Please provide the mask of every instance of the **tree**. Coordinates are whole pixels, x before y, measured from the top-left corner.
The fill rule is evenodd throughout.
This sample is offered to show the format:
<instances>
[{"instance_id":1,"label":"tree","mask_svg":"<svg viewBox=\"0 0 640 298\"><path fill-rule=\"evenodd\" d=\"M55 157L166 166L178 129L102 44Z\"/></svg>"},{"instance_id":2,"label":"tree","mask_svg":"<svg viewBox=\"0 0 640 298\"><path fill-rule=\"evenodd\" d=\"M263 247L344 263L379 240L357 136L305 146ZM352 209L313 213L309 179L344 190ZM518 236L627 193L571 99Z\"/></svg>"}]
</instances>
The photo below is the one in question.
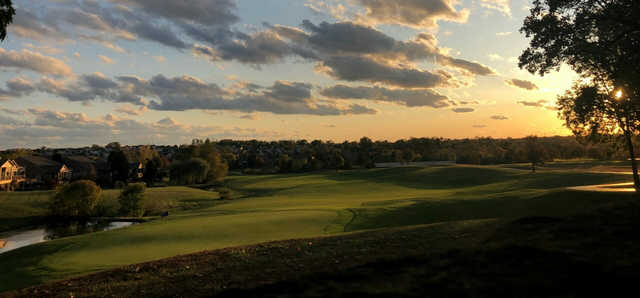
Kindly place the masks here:
<instances>
[{"instance_id":1,"label":"tree","mask_svg":"<svg viewBox=\"0 0 640 298\"><path fill-rule=\"evenodd\" d=\"M525 20L521 31L531 38L530 45L519 58L519 66L526 69L531 73L543 75L566 63L582 77L582 81L575 84L573 88L563 96L559 97L560 117L564 119L568 127L577 135L609 133L620 134L624 136L631 162L636 190L640 193L640 180L636 163L632 138L640 129L640 44L640 1L634 0L534 0L530 15Z\"/></svg>"},{"instance_id":2,"label":"tree","mask_svg":"<svg viewBox=\"0 0 640 298\"><path fill-rule=\"evenodd\" d=\"M343 168L345 164L345 160L341 153L337 151L335 152L334 153L331 162L333 168L337 171Z\"/></svg>"},{"instance_id":3,"label":"tree","mask_svg":"<svg viewBox=\"0 0 640 298\"><path fill-rule=\"evenodd\" d=\"M160 175L160 168L162 164L162 162L159 157L154 157L153 159L149 160L147 160L144 171L143 179L146 184L151 187L158 178Z\"/></svg>"},{"instance_id":4,"label":"tree","mask_svg":"<svg viewBox=\"0 0 640 298\"><path fill-rule=\"evenodd\" d=\"M123 189L118 199L120 206L120 213L125 216L142 216L144 212L142 205L144 195L146 188L144 184L138 183L130 184Z\"/></svg>"},{"instance_id":5,"label":"tree","mask_svg":"<svg viewBox=\"0 0 640 298\"><path fill-rule=\"evenodd\" d=\"M206 181L209 170L209 164L205 160L198 158L193 158L186 161L178 161L174 162L171 166L170 173L170 177L171 181L175 184L184 185L197 184L202 183Z\"/></svg>"},{"instance_id":6,"label":"tree","mask_svg":"<svg viewBox=\"0 0 640 298\"><path fill-rule=\"evenodd\" d=\"M15 10L12 5L12 0L0 0L0 41L4 40L7 35L7 30L8 25L12 23L15 15Z\"/></svg>"},{"instance_id":7,"label":"tree","mask_svg":"<svg viewBox=\"0 0 640 298\"><path fill-rule=\"evenodd\" d=\"M49 207L50 211L53 216L68 217L88 217L93 215L95 208L98 204L101 198L101 189L93 181L85 180L80 180L64 186L56 192L52 199Z\"/></svg>"},{"instance_id":8,"label":"tree","mask_svg":"<svg viewBox=\"0 0 640 298\"><path fill-rule=\"evenodd\" d=\"M531 164L532 173L536 173L536 166L542 164L544 161L544 148L538 141L537 136L529 136L525 138L525 144L527 159Z\"/></svg>"},{"instance_id":9,"label":"tree","mask_svg":"<svg viewBox=\"0 0 640 298\"><path fill-rule=\"evenodd\" d=\"M116 150L111 152L108 157L108 162L109 168L111 172L113 181L120 181L126 183L129 177L129 164L127 159L124 153L120 150Z\"/></svg>"}]
</instances>

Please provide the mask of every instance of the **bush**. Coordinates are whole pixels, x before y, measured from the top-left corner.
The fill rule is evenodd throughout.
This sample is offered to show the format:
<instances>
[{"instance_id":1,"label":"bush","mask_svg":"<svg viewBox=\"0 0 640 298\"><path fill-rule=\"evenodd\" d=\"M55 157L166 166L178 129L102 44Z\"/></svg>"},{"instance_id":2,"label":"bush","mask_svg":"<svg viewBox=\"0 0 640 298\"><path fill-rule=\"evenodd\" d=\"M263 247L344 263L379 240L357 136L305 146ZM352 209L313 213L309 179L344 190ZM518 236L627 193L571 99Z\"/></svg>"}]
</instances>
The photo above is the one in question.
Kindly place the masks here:
<instances>
[{"instance_id":1,"label":"bush","mask_svg":"<svg viewBox=\"0 0 640 298\"><path fill-rule=\"evenodd\" d=\"M134 216L136 217L144 215L144 210L142 206L142 201L144 197L144 193L146 189L145 185L141 183L137 183L135 184L130 184L123 189L118 199L120 206L120 214L127 216Z\"/></svg>"},{"instance_id":2,"label":"bush","mask_svg":"<svg viewBox=\"0 0 640 298\"><path fill-rule=\"evenodd\" d=\"M58 189L52 199L49 207L50 211L53 216L68 217L88 217L94 215L95 209L101 198L101 188L92 181L86 180L80 180L64 186Z\"/></svg>"},{"instance_id":3,"label":"bush","mask_svg":"<svg viewBox=\"0 0 640 298\"><path fill-rule=\"evenodd\" d=\"M229 188L225 187L220 187L215 190L219 193L220 199L224 200L228 200L232 199L232 192Z\"/></svg>"}]
</instances>

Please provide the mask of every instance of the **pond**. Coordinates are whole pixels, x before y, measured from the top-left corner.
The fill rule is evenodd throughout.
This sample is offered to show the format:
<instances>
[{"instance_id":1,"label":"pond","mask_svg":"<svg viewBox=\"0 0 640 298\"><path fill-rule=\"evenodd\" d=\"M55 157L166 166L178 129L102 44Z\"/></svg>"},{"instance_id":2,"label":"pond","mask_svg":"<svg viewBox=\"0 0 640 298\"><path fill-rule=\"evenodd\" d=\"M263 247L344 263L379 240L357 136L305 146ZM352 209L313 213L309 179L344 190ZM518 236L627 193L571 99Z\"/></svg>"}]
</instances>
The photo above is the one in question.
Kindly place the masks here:
<instances>
[{"instance_id":1,"label":"pond","mask_svg":"<svg viewBox=\"0 0 640 298\"><path fill-rule=\"evenodd\" d=\"M0 254L23 247L34 244L61 238L90 233L102 231L107 231L122 228L136 224L136 222L116 221L87 221L85 222L71 222L51 224L41 228L7 233L0 235Z\"/></svg>"}]
</instances>

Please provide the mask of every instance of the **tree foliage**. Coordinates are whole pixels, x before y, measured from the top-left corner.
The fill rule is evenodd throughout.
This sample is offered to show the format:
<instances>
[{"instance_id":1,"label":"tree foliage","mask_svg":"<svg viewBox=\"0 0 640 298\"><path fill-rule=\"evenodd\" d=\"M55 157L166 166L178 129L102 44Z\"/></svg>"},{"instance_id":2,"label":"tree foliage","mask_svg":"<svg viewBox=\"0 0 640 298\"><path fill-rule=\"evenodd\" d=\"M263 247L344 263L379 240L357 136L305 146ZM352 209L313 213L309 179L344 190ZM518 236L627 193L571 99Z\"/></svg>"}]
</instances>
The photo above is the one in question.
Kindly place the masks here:
<instances>
[{"instance_id":1,"label":"tree foliage","mask_svg":"<svg viewBox=\"0 0 640 298\"><path fill-rule=\"evenodd\" d=\"M92 181L84 180L80 180L61 187L55 194L52 199L50 205L50 211L53 216L68 217L88 217L94 215L94 211L101 198L101 189Z\"/></svg>"},{"instance_id":2,"label":"tree foliage","mask_svg":"<svg viewBox=\"0 0 640 298\"><path fill-rule=\"evenodd\" d=\"M172 183L180 185L185 185L198 184L207 182L208 177L210 168L208 162L200 158L194 158L184 161L176 161L171 165L170 174L170 178Z\"/></svg>"},{"instance_id":3,"label":"tree foliage","mask_svg":"<svg viewBox=\"0 0 640 298\"><path fill-rule=\"evenodd\" d=\"M205 182L210 183L221 182L228 173L228 165L226 160L222 158L221 151L215 143L208 140L194 140L192 145L180 147L179 151L176 156L174 162L182 163L189 162L193 163L192 159L196 159L206 161L207 167L204 179L196 179L201 183ZM174 167L172 164L172 174ZM170 177L174 177L173 173Z\"/></svg>"},{"instance_id":4,"label":"tree foliage","mask_svg":"<svg viewBox=\"0 0 640 298\"><path fill-rule=\"evenodd\" d=\"M7 35L7 29L8 25L12 23L15 15L15 10L13 7L11 0L0 0L0 40L4 40Z\"/></svg>"},{"instance_id":5,"label":"tree foliage","mask_svg":"<svg viewBox=\"0 0 640 298\"><path fill-rule=\"evenodd\" d=\"M129 177L129 163L125 154L120 150L115 150L110 153L108 157L108 163L112 178L114 182L119 181L126 183Z\"/></svg>"},{"instance_id":6,"label":"tree foliage","mask_svg":"<svg viewBox=\"0 0 640 298\"><path fill-rule=\"evenodd\" d=\"M127 216L141 216L144 214L144 210L142 204L146 188L144 184L140 183L134 183L126 186L121 192L118 199L120 206L120 214Z\"/></svg>"},{"instance_id":7,"label":"tree foliage","mask_svg":"<svg viewBox=\"0 0 640 298\"><path fill-rule=\"evenodd\" d=\"M529 136L525 139L527 159L531 164L532 173L536 171L536 166L543 164L545 159L545 149L538 141L538 136Z\"/></svg>"},{"instance_id":8,"label":"tree foliage","mask_svg":"<svg viewBox=\"0 0 640 298\"><path fill-rule=\"evenodd\" d=\"M519 58L519 66L531 72L543 75L554 69L558 69L563 64L567 64L583 78L564 95L559 97L558 102L560 109L559 116L565 120L567 126L578 136L619 135L624 137L631 162L636 189L640 192L640 178L635 160L633 137L640 129L640 50L640 1L634 0L535 0L531 13L525 20L521 31L531 38L530 45Z\"/></svg>"}]
</instances>

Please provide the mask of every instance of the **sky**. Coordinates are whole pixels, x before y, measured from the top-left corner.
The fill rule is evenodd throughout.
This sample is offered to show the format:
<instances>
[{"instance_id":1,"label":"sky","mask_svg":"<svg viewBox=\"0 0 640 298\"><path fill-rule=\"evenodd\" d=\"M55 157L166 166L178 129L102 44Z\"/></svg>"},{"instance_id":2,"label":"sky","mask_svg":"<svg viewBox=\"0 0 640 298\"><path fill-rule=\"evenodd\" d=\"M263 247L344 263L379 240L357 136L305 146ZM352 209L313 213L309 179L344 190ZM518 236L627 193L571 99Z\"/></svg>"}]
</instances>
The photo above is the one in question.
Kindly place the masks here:
<instances>
[{"instance_id":1,"label":"sky","mask_svg":"<svg viewBox=\"0 0 640 298\"><path fill-rule=\"evenodd\" d=\"M0 48L0 148L82 146L117 141L123 144L184 144L195 138L280 140L295 139L345 141L367 136L375 140L395 140L416 137L473 138L569 135L555 108L555 98L569 88L577 75L566 66L541 78L518 68L517 59L529 42L518 30L528 13L532 0L199 0L181 1L137 0L13 0L17 13Z\"/></svg>"}]
</instances>

